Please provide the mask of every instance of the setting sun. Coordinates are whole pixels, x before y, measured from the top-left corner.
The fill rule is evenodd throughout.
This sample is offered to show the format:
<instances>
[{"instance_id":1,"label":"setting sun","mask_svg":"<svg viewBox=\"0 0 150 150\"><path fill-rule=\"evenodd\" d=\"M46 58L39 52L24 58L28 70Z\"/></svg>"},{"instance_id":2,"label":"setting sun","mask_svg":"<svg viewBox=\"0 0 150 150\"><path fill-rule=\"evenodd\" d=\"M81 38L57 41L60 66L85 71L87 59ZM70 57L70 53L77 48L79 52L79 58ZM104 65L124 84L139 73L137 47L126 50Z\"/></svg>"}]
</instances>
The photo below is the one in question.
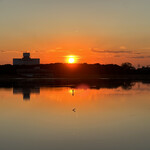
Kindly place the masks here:
<instances>
[{"instance_id":1,"label":"setting sun","mask_svg":"<svg viewBox=\"0 0 150 150\"><path fill-rule=\"evenodd\" d=\"M75 59L73 58L69 58L68 61L68 63L74 63L75 61Z\"/></svg>"},{"instance_id":2,"label":"setting sun","mask_svg":"<svg viewBox=\"0 0 150 150\"><path fill-rule=\"evenodd\" d=\"M76 56L70 55L72 56L67 56L67 62L71 64L76 63L77 59Z\"/></svg>"}]
</instances>

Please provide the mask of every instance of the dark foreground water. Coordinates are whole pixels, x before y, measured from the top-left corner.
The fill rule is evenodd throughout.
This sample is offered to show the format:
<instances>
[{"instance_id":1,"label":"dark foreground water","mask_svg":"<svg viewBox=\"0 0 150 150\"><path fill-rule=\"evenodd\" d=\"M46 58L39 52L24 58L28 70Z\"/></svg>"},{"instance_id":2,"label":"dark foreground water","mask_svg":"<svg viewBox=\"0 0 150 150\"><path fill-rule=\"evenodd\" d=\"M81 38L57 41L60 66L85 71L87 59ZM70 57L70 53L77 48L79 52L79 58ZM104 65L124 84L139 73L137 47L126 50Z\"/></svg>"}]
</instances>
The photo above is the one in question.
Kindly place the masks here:
<instances>
[{"instance_id":1,"label":"dark foreground water","mask_svg":"<svg viewBox=\"0 0 150 150\"><path fill-rule=\"evenodd\" d=\"M115 82L105 83L94 86L95 85L81 84L60 86L34 86L24 85L20 86L0 87L0 150L149 150L150 148L150 84L146 83L136 82L130 83L122 82L122 84L115 85Z\"/></svg>"}]
</instances>

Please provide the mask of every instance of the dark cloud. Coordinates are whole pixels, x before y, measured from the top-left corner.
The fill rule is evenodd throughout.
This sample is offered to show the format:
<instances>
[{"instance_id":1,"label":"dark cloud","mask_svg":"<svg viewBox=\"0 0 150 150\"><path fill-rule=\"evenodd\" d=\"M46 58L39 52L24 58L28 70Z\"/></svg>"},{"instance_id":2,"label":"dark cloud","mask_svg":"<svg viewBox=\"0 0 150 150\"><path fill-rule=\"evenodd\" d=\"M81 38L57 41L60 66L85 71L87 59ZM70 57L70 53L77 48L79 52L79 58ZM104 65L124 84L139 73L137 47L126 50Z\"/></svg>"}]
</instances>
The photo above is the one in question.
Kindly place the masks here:
<instances>
[{"instance_id":1,"label":"dark cloud","mask_svg":"<svg viewBox=\"0 0 150 150\"><path fill-rule=\"evenodd\" d=\"M118 55L115 55L114 57L118 57L117 58L122 56Z\"/></svg>"},{"instance_id":2,"label":"dark cloud","mask_svg":"<svg viewBox=\"0 0 150 150\"><path fill-rule=\"evenodd\" d=\"M133 53L139 55L142 53L138 52L137 53Z\"/></svg>"},{"instance_id":3,"label":"dark cloud","mask_svg":"<svg viewBox=\"0 0 150 150\"><path fill-rule=\"evenodd\" d=\"M150 56L135 56L131 57L128 58L140 59L149 58L150 58Z\"/></svg>"},{"instance_id":4,"label":"dark cloud","mask_svg":"<svg viewBox=\"0 0 150 150\"><path fill-rule=\"evenodd\" d=\"M126 53L127 54L132 53L132 51L126 50L102 50L90 49L94 52L99 53L110 53L115 54Z\"/></svg>"},{"instance_id":5,"label":"dark cloud","mask_svg":"<svg viewBox=\"0 0 150 150\"><path fill-rule=\"evenodd\" d=\"M8 51L2 50L0 50L1 53L4 53Z\"/></svg>"}]
</instances>

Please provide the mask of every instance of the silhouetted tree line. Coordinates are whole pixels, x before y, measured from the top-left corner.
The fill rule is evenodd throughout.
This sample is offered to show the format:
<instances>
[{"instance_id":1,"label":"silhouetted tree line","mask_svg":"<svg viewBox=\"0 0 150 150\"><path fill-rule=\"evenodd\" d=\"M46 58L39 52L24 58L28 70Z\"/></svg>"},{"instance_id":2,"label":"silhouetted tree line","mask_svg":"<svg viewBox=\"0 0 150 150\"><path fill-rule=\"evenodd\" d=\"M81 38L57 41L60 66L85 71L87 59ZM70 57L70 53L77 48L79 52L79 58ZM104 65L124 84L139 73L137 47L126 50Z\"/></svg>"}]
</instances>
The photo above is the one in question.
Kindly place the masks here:
<instances>
[{"instance_id":1,"label":"silhouetted tree line","mask_svg":"<svg viewBox=\"0 0 150 150\"><path fill-rule=\"evenodd\" d=\"M67 64L59 63L56 63L52 64L45 64L30 66L21 66L15 65L17 66L9 65L1 65L0 68L0 76L7 77L17 77L26 76L31 77L29 76L36 77L54 77L58 78L75 77L98 77L110 75L118 75L116 76L123 75L150 75L150 67L144 67L136 69L137 68L133 67L131 63L124 63L120 66L115 64L109 64L105 65L99 64L85 64L87 63L81 64Z\"/></svg>"}]
</instances>

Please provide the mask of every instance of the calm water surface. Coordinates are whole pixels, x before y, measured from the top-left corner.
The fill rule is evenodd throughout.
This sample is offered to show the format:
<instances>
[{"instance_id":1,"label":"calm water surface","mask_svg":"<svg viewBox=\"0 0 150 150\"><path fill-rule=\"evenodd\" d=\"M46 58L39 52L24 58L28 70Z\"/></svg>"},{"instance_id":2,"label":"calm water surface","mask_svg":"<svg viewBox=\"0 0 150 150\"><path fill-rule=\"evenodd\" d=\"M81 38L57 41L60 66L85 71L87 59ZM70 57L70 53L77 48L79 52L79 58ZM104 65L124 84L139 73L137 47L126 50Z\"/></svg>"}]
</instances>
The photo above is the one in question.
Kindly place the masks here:
<instances>
[{"instance_id":1,"label":"calm water surface","mask_svg":"<svg viewBox=\"0 0 150 150\"><path fill-rule=\"evenodd\" d=\"M75 88L67 87L52 87L20 88L0 88L0 150L101 150L146 150L150 149L150 84L136 83L131 88L123 89L122 87L112 88L103 88L97 89L88 87L88 85L83 84Z\"/></svg>"}]
</instances>

